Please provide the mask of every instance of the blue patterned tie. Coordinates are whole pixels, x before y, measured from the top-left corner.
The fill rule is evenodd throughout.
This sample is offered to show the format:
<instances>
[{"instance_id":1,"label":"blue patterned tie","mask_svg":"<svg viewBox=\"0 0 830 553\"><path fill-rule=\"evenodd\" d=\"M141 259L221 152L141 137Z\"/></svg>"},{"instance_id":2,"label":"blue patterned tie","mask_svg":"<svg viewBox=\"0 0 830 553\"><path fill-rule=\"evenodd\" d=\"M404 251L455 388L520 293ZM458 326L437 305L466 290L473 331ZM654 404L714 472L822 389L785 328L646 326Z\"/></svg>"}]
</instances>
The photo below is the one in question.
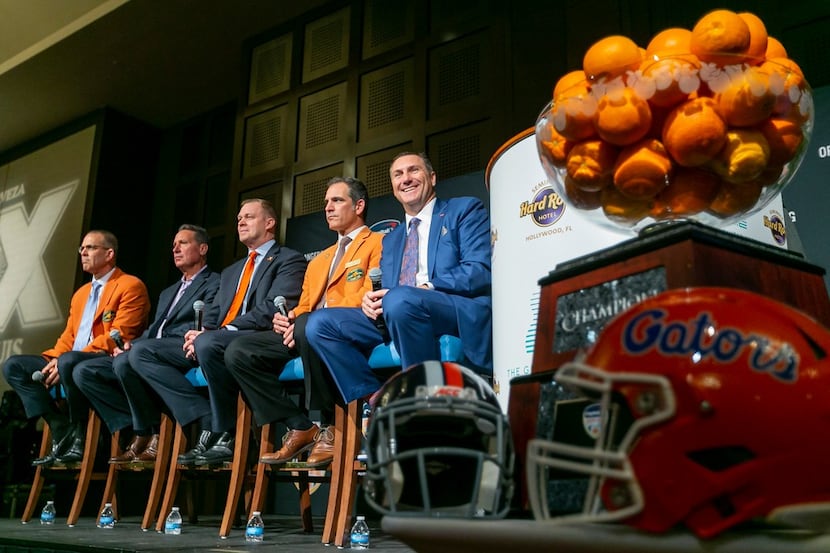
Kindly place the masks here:
<instances>
[{"instance_id":1,"label":"blue patterned tie","mask_svg":"<svg viewBox=\"0 0 830 553\"><path fill-rule=\"evenodd\" d=\"M415 286L418 269L419 239L417 229L420 222L419 218L411 218L403 256L399 281L399 285L411 286Z\"/></svg>"},{"instance_id":2,"label":"blue patterned tie","mask_svg":"<svg viewBox=\"0 0 830 553\"><path fill-rule=\"evenodd\" d=\"M84 310L75 338L72 350L79 351L88 345L91 340L91 334L95 313L97 309L99 292L102 284L98 282L92 282L91 292L86 303Z\"/></svg>"}]
</instances>

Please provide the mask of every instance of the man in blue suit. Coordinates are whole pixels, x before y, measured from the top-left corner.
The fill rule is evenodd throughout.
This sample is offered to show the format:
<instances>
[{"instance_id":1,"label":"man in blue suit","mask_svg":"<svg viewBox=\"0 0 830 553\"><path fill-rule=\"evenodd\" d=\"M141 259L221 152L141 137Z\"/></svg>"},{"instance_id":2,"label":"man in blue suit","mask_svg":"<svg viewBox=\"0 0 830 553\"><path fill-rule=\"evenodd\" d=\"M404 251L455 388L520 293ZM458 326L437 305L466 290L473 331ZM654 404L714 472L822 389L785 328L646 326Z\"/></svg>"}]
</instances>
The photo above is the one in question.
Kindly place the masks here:
<instances>
[{"instance_id":1,"label":"man in blue suit","mask_svg":"<svg viewBox=\"0 0 830 553\"><path fill-rule=\"evenodd\" d=\"M492 369L491 306L491 253L489 216L482 202L475 198L462 197L442 200L435 197L436 175L428 158L423 154L406 152L395 156L390 169L393 193L404 209L407 221L384 237L380 265L382 272L382 289L365 293L361 308L337 308L314 311L309 316L305 333L309 342L328 367L345 403L368 397L382 385L369 367L367 354L385 339L375 322L383 316L391 339L400 354L404 369L422 361L440 359L439 336L446 334L460 337L468 362L483 369Z\"/></svg>"},{"instance_id":2,"label":"man in blue suit","mask_svg":"<svg viewBox=\"0 0 830 553\"><path fill-rule=\"evenodd\" d=\"M274 298L282 295L286 300L286 309L292 309L298 303L307 262L300 253L280 245L275 239L277 221L275 209L266 199L250 199L242 202L237 217L238 240L248 249L248 255L222 271L218 293L208 306L204 321L204 328L188 331L176 347L154 347L153 341L140 343L131 349L130 362L139 374L162 398L178 423L184 427L195 423L201 431L195 446L177 458L178 463L184 465L217 463L233 459L237 399L239 386L224 364L224 351L231 341L244 334L271 329L275 311ZM209 400L205 399L184 375L195 365L200 365L208 385Z\"/></svg>"},{"instance_id":3,"label":"man in blue suit","mask_svg":"<svg viewBox=\"0 0 830 553\"><path fill-rule=\"evenodd\" d=\"M184 334L194 326L193 302L200 301L210 305L219 287L219 274L207 266L209 237L205 228L184 223L179 228L172 245L173 262L182 275L179 281L162 291L158 299L154 321L147 330L133 341L123 339L124 351L118 346L111 356L103 356L79 363L75 369L75 381L112 433L121 430L123 454L109 459L111 463L121 464L135 462L149 463L155 461L158 447L158 428L160 421L160 406L156 396L134 370L129 360L129 349L143 341L153 342L155 346L165 343L180 350Z\"/></svg>"}]
</instances>

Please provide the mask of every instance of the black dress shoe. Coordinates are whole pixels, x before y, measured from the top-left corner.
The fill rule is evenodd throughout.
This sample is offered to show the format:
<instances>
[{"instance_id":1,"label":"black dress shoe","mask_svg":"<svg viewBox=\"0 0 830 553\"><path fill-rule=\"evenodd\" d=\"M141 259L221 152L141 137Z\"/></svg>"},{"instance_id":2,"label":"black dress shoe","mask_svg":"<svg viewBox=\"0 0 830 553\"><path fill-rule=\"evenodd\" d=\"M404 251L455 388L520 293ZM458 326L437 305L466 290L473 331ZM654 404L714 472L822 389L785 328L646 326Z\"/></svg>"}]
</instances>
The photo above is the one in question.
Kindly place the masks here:
<instances>
[{"instance_id":1,"label":"black dress shoe","mask_svg":"<svg viewBox=\"0 0 830 553\"><path fill-rule=\"evenodd\" d=\"M227 432L222 432L213 445L202 454L198 454L194 463L199 466L228 462L233 460L234 447L235 443L233 435Z\"/></svg>"},{"instance_id":2,"label":"black dress shoe","mask_svg":"<svg viewBox=\"0 0 830 553\"><path fill-rule=\"evenodd\" d=\"M206 452L213 444L219 436L219 435L203 429L200 434L199 438L195 447L177 457L177 463L183 465L192 465L196 462L197 456Z\"/></svg>"},{"instance_id":3,"label":"black dress shoe","mask_svg":"<svg viewBox=\"0 0 830 553\"><path fill-rule=\"evenodd\" d=\"M74 437L73 429L69 428L62 436L60 439L55 439L53 434L51 450L47 454L32 461L32 466L45 466L53 464L57 459L60 456L66 453L73 441Z\"/></svg>"},{"instance_id":4,"label":"black dress shoe","mask_svg":"<svg viewBox=\"0 0 830 553\"><path fill-rule=\"evenodd\" d=\"M65 465L77 464L83 460L85 444L85 436L81 433L76 432L69 448L64 454L55 456L55 462Z\"/></svg>"}]
</instances>

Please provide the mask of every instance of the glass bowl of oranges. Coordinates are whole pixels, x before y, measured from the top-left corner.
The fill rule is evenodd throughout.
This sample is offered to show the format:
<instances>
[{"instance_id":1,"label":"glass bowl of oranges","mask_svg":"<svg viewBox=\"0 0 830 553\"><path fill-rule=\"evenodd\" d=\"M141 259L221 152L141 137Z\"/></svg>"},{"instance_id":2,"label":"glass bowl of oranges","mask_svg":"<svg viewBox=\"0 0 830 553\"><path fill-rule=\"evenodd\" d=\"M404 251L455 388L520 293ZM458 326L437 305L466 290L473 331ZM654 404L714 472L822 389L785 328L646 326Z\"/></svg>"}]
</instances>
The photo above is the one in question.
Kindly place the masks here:
<instances>
[{"instance_id":1,"label":"glass bowl of oranges","mask_svg":"<svg viewBox=\"0 0 830 553\"><path fill-rule=\"evenodd\" d=\"M536 123L536 141L540 159L550 181L567 203L590 214L596 223L636 232L654 224L689 219L715 226L727 225L761 209L788 184L801 162L812 131L814 112L811 90L798 65L790 59L781 43L766 34L762 21L752 14L717 10L702 17L692 30L673 28L658 33L644 49L623 35L606 37L587 49L581 69L564 74L555 85L551 102L541 111Z\"/></svg>"}]
</instances>

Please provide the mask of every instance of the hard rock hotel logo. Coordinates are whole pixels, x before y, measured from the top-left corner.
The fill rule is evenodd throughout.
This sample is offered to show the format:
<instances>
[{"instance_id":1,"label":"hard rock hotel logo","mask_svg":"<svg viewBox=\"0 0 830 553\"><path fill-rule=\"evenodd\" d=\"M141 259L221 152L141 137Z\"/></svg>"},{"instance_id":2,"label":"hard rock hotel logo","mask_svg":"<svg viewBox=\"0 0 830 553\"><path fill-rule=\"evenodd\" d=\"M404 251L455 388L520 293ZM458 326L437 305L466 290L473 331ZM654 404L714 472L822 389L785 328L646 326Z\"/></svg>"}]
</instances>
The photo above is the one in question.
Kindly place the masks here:
<instances>
[{"instance_id":1,"label":"hard rock hotel logo","mask_svg":"<svg viewBox=\"0 0 830 553\"><path fill-rule=\"evenodd\" d=\"M769 229L776 244L783 247L786 243L786 225L785 220L782 214L774 210L763 216L763 226Z\"/></svg>"},{"instance_id":2,"label":"hard rock hotel logo","mask_svg":"<svg viewBox=\"0 0 830 553\"><path fill-rule=\"evenodd\" d=\"M565 203L561 196L550 186L546 186L537 190L531 201L523 201L519 207L519 218L529 216L535 224L541 227L548 227L560 220L564 213L565 209Z\"/></svg>"}]
</instances>

